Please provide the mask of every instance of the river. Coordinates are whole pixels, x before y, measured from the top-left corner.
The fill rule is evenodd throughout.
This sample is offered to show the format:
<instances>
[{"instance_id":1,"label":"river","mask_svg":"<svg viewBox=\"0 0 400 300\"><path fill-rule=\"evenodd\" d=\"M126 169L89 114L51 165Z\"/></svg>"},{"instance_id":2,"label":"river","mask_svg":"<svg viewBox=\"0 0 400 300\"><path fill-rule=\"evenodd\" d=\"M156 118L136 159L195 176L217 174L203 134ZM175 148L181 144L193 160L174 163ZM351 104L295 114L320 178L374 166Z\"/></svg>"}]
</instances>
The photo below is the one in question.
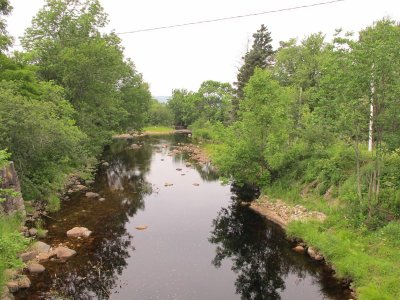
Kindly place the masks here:
<instances>
[{"instance_id":1,"label":"river","mask_svg":"<svg viewBox=\"0 0 400 300\"><path fill-rule=\"evenodd\" d=\"M62 243L77 251L77 255L65 262L48 262L44 273L30 277L33 287L17 294L17 299L305 299L346 299L345 293L326 268L291 250L291 246L280 229L239 203L230 186L221 184L210 167L186 166L186 156L181 154L171 156L167 154L179 143L186 143L190 138L180 135L154 137L144 137L133 142L142 145L140 149L133 150L128 147L133 141L116 140L104 150L104 159L110 165L100 167L91 190L100 194L106 200L88 199L81 193L74 194L70 201L63 203L61 210L53 214L46 224L50 234L42 240L53 246ZM88 239L67 239L66 231L76 226L85 226L94 232ZM137 226L147 226L146 230L137 230Z\"/></svg>"}]
</instances>

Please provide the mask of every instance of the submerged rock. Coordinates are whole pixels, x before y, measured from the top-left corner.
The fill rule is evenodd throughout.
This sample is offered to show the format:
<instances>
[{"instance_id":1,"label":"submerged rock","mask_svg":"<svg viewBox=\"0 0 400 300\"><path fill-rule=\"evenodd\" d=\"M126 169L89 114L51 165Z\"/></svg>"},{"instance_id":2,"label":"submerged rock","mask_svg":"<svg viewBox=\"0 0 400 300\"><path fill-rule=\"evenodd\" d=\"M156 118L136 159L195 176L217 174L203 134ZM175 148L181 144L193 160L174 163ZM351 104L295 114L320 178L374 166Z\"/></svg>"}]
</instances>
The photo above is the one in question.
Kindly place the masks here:
<instances>
[{"instance_id":1,"label":"submerged rock","mask_svg":"<svg viewBox=\"0 0 400 300\"><path fill-rule=\"evenodd\" d=\"M84 195L88 198L98 198L100 195L97 193L92 192L88 192Z\"/></svg>"},{"instance_id":2,"label":"submerged rock","mask_svg":"<svg viewBox=\"0 0 400 300\"><path fill-rule=\"evenodd\" d=\"M62 259L66 259L70 258L75 255L76 255L76 251L63 246L60 246L55 249L54 250L55 255L56 253L57 258Z\"/></svg>"},{"instance_id":3,"label":"submerged rock","mask_svg":"<svg viewBox=\"0 0 400 300\"><path fill-rule=\"evenodd\" d=\"M146 225L141 225L134 227L138 230L144 230L148 228L148 226Z\"/></svg>"},{"instance_id":4,"label":"submerged rock","mask_svg":"<svg viewBox=\"0 0 400 300\"><path fill-rule=\"evenodd\" d=\"M197 183L193 183L193 186L199 186L201 184Z\"/></svg>"},{"instance_id":5,"label":"submerged rock","mask_svg":"<svg viewBox=\"0 0 400 300\"><path fill-rule=\"evenodd\" d=\"M75 227L68 231L67 232L67 236L70 237L76 237L74 238L81 237L89 237L91 235L92 231L84 227Z\"/></svg>"},{"instance_id":6,"label":"submerged rock","mask_svg":"<svg viewBox=\"0 0 400 300\"><path fill-rule=\"evenodd\" d=\"M173 184L172 183L168 183L168 182L163 185L166 187L173 186Z\"/></svg>"}]
</instances>

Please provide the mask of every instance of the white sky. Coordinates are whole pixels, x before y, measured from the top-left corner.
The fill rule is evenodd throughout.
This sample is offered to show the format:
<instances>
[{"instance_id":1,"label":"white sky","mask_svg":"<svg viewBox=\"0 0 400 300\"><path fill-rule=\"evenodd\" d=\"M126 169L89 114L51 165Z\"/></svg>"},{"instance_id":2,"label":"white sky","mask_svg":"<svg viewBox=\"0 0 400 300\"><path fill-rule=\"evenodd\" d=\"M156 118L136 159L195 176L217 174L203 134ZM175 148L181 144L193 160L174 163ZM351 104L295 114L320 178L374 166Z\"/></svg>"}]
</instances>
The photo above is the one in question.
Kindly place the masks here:
<instances>
[{"instance_id":1,"label":"white sky","mask_svg":"<svg viewBox=\"0 0 400 300\"><path fill-rule=\"evenodd\" d=\"M379 19L388 16L400 22L400 0L345 0L347 1L327 5L234 20L155 31L121 35L126 56L132 59L150 86L153 96L169 96L173 88L185 88L196 91L204 80L214 80L224 82L235 82L237 71L241 64L241 57L246 50L248 41L261 24L265 24L271 33L275 49L279 42L294 37L301 39L310 34L321 31L330 38L335 28L342 28L346 31L357 32ZM140 1L118 0L100 0L110 19L109 29L118 32L218 18L266 11L327 1L327 0L201 0L196 1L182 0L144 0ZM43 5L45 0L10 0L14 10L8 21L8 32L15 37L20 37L31 22L32 18Z\"/></svg>"}]
</instances>

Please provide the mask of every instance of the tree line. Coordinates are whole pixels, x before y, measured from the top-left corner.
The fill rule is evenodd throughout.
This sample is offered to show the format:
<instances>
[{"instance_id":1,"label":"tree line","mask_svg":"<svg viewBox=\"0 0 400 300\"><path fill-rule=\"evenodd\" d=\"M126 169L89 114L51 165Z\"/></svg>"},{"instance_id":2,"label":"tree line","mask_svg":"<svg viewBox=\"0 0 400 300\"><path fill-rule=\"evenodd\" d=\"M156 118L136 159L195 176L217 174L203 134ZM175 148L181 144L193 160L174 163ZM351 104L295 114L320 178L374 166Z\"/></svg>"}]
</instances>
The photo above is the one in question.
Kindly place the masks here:
<instances>
[{"instance_id":1,"label":"tree line","mask_svg":"<svg viewBox=\"0 0 400 300\"><path fill-rule=\"evenodd\" d=\"M168 104L174 115L176 124L191 126L194 130L194 135L213 141L213 157L221 173L240 184L248 184L268 190L278 186L292 188L312 184L319 195L331 194L346 200L351 207L355 223L376 228L392 219L400 218L400 137L398 133L400 124L400 76L400 26L392 20L383 19L364 29L357 35L337 30L331 42L321 33L312 34L301 40L293 39L280 42L278 49L273 51L271 34L264 25L253 35L254 40L251 49L245 54L234 85L209 81L204 82L197 92L175 90Z\"/></svg>"},{"instance_id":2,"label":"tree line","mask_svg":"<svg viewBox=\"0 0 400 300\"><path fill-rule=\"evenodd\" d=\"M33 19L30 27L26 29L22 41L23 51L9 53L8 51L13 39L7 34L5 17L13 11L8 0L1 0L0 6L0 149L6 149L14 162L22 183L22 191L25 199L45 200L55 209L58 205L57 192L61 189L68 175L73 173L85 178L90 177L104 146L115 132L140 129L145 123L151 102L149 88L131 60L125 58L120 38L113 32L106 33L104 29L109 19L98 0L46 0L45 5Z\"/></svg>"}]
</instances>

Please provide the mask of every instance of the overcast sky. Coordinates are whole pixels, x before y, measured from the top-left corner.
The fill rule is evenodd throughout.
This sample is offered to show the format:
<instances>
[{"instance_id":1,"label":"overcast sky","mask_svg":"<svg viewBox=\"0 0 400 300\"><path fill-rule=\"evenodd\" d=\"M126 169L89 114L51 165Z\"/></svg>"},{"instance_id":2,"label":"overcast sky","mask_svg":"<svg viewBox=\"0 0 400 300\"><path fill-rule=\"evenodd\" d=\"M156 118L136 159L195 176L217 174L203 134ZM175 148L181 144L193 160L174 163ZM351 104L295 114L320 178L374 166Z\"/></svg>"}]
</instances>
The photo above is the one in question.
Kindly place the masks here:
<instances>
[{"instance_id":1,"label":"overcast sky","mask_svg":"<svg viewBox=\"0 0 400 300\"><path fill-rule=\"evenodd\" d=\"M235 81L237 70L241 63L241 57L245 51L253 33L264 23L270 31L275 49L280 41L295 37L301 39L310 34L321 31L326 34L329 39L336 28L357 32L381 18L388 16L400 22L400 0L347 0L332 4L240 19L155 31L121 35L126 56L132 59L150 86L153 96L169 96L173 88L185 88L191 90L197 90L202 81L209 80L231 82ZM118 0L99 0L108 14L110 22L107 29L123 32L146 28L261 12L327 1L323 0L203 0L194 1L184 0L144 0L140 1ZM10 0L14 10L8 21L8 32L15 37L20 37L31 22L32 18L43 5L45 0Z\"/></svg>"}]
</instances>

